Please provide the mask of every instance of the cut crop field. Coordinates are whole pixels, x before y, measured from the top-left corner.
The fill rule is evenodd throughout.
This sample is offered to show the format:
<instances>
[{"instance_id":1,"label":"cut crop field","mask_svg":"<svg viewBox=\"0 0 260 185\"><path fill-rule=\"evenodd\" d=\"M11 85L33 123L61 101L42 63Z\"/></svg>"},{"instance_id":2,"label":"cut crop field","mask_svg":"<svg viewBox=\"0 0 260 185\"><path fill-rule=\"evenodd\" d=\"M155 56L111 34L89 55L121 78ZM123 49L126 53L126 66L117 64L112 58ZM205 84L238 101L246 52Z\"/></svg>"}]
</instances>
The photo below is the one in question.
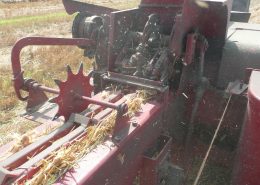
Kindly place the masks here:
<instances>
[{"instance_id":1,"label":"cut crop field","mask_svg":"<svg viewBox=\"0 0 260 185\"><path fill-rule=\"evenodd\" d=\"M250 12L252 13L250 18L250 22L252 23L256 23L260 24L260 0L253 0L251 1Z\"/></svg>"},{"instance_id":2,"label":"cut crop field","mask_svg":"<svg viewBox=\"0 0 260 185\"><path fill-rule=\"evenodd\" d=\"M12 74L10 66L11 62L11 49L15 42L22 37L31 36L62 37L71 37L71 25L75 15L67 15L62 5L62 1L54 0L50 0L48 1L25 2L11 3L4 3L0 2L0 86L0 145L14 139L18 136L23 134L30 129L38 125L37 123L27 121L20 117L20 115L24 110L25 104L16 98L12 85ZM21 58L22 68L26 71L25 75L28 77L32 77L40 82L52 87L54 86L53 79L65 80L65 65L70 64L75 70L81 61L85 64L85 69L91 69L91 61L83 56L83 51L77 47L27 47L22 50ZM128 1L118 0L111 1L105 0L100 0L93 3L121 9L137 7L139 0L126 0ZM94 2L92 1L85 1L88 2Z\"/></svg>"}]
</instances>

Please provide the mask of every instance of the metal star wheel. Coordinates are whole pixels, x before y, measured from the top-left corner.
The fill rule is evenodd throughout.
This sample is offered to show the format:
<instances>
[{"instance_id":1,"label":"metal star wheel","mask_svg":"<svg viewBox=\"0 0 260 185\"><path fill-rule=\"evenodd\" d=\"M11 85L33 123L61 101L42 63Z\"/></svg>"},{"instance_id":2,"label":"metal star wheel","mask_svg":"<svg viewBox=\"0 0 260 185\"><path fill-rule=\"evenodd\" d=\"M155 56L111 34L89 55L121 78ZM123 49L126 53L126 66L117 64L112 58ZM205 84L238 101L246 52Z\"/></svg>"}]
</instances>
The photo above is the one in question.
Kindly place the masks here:
<instances>
[{"instance_id":1,"label":"metal star wheel","mask_svg":"<svg viewBox=\"0 0 260 185\"><path fill-rule=\"evenodd\" d=\"M60 91L58 96L53 99L52 102L58 104L58 111L54 118L55 119L56 119L61 116L64 116L65 120L66 121L67 121L72 113L77 113L81 112L87 108L90 103L86 101L83 101L77 97L82 96L90 97L93 90L93 86L90 83L90 76L85 76L83 72L83 63L81 63L79 67L78 72L77 74L73 74L73 73L70 66L68 64L67 69L67 81L63 82L59 80L54 80L55 82L58 86Z\"/></svg>"}]
</instances>

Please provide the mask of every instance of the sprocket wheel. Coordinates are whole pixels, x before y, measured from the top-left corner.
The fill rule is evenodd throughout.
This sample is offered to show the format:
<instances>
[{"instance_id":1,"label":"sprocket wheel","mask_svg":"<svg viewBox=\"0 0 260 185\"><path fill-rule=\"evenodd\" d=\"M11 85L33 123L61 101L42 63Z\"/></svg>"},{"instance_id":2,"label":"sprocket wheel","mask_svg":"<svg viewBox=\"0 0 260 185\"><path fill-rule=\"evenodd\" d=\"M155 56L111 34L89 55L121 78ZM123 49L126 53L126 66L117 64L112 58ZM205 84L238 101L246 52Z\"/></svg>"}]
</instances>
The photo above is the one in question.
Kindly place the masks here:
<instances>
[{"instance_id":1,"label":"sprocket wheel","mask_svg":"<svg viewBox=\"0 0 260 185\"><path fill-rule=\"evenodd\" d=\"M67 81L63 82L59 80L54 80L55 82L58 86L60 90L59 95L52 100L52 102L58 104L58 111L54 118L55 119L56 119L61 116L64 116L65 120L66 121L67 121L72 113L79 113L86 109L90 103L85 101L81 100L75 96L75 95L91 97L91 94L93 90L93 86L90 83L90 75L86 77L83 73L83 63L81 63L79 67L78 72L77 74L73 74L73 73L70 66L68 64L67 69Z\"/></svg>"}]
</instances>

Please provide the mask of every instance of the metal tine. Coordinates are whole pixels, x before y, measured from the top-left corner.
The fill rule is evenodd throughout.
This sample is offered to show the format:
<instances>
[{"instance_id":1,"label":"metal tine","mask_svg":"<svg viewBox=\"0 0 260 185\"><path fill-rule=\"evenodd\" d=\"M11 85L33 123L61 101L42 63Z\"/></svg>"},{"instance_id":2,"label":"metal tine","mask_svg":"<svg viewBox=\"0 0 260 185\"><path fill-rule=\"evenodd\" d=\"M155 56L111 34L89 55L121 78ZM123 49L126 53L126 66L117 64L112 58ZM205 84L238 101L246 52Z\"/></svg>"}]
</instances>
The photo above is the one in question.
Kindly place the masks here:
<instances>
[{"instance_id":1,"label":"metal tine","mask_svg":"<svg viewBox=\"0 0 260 185\"><path fill-rule=\"evenodd\" d=\"M57 119L61 116L59 112L52 118L52 121L55 121Z\"/></svg>"},{"instance_id":2,"label":"metal tine","mask_svg":"<svg viewBox=\"0 0 260 185\"><path fill-rule=\"evenodd\" d=\"M67 72L68 76L74 75L73 74L72 70L70 66L71 65L67 65Z\"/></svg>"},{"instance_id":3,"label":"metal tine","mask_svg":"<svg viewBox=\"0 0 260 185\"><path fill-rule=\"evenodd\" d=\"M56 103L57 101L58 96L55 97L50 99L49 102L52 103Z\"/></svg>"},{"instance_id":4,"label":"metal tine","mask_svg":"<svg viewBox=\"0 0 260 185\"><path fill-rule=\"evenodd\" d=\"M82 61L79 66L78 73L79 74L83 74L83 72L84 66Z\"/></svg>"},{"instance_id":5,"label":"metal tine","mask_svg":"<svg viewBox=\"0 0 260 185\"><path fill-rule=\"evenodd\" d=\"M54 79L55 84L60 87L60 86L62 83L63 82L57 79Z\"/></svg>"}]
</instances>

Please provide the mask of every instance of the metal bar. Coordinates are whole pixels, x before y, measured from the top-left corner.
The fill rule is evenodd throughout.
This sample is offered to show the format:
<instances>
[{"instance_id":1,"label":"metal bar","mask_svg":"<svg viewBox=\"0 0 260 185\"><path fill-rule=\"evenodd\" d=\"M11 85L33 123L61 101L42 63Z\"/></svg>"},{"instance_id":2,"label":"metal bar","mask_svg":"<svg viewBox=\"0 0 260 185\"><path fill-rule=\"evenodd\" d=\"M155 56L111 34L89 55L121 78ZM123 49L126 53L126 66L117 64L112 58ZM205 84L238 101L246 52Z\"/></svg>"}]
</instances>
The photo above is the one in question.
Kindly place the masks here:
<instances>
[{"instance_id":1,"label":"metal bar","mask_svg":"<svg viewBox=\"0 0 260 185\"><path fill-rule=\"evenodd\" d=\"M142 3L144 4L140 4L139 7L142 8L180 8L183 6L180 4L168 4L160 3L162 4L152 3L153 4L149 3L150 4L146 3Z\"/></svg>"},{"instance_id":2,"label":"metal bar","mask_svg":"<svg viewBox=\"0 0 260 185\"><path fill-rule=\"evenodd\" d=\"M208 83L207 79L203 77L204 73L205 53L207 49L208 45L208 43L205 37L201 35L199 35L199 37L197 41L197 47L198 47L200 51L199 60L198 69L196 73L198 79L197 80L197 86L195 94L195 99L190 119L188 127L188 131L186 137L184 152L184 166L186 169L186 175L188 175L190 167L190 157L191 151L192 145L191 147L192 136L194 132L194 129L195 119L197 115L199 108L200 103L202 100L204 94L207 89Z\"/></svg>"},{"instance_id":3,"label":"metal bar","mask_svg":"<svg viewBox=\"0 0 260 185\"><path fill-rule=\"evenodd\" d=\"M4 168L8 167L8 169L13 169L17 167L23 163L23 160L20 160L23 158L27 159L31 153L37 150L37 152L39 152L43 150L51 144L50 141L56 140L57 137L62 134L67 130L69 131L72 126L75 125L71 122L67 122L67 123L62 125L61 127L54 131L49 134L50 135L44 136L37 141L14 154L12 156L1 163L0 167L4 167ZM106 116L108 113L104 114L102 114L102 116L98 114L97 115L98 120L96 119L91 120L92 123L96 123L99 120ZM115 95L111 95L110 98L105 99L108 101L114 101L115 98L118 97L119 94ZM91 107L91 111L88 109L91 113L93 111L96 112L101 108L99 106L94 106L96 107ZM85 115L84 111L81 115ZM91 114L87 115L85 116L91 116L89 115ZM110 109L106 109L104 110L108 110ZM111 112L110 110L109 114ZM19 160L19 164L18 162Z\"/></svg>"},{"instance_id":4,"label":"metal bar","mask_svg":"<svg viewBox=\"0 0 260 185\"><path fill-rule=\"evenodd\" d=\"M45 92L47 92L55 94L59 94L60 91L55 89L51 88L41 85L33 84L33 88L39 89Z\"/></svg>"},{"instance_id":5,"label":"metal bar","mask_svg":"<svg viewBox=\"0 0 260 185\"><path fill-rule=\"evenodd\" d=\"M79 126L79 127L72 131L68 134L62 138L52 144L51 146L47 148L43 151L32 158L21 166L16 170L14 170L14 172L19 171L24 171L24 169L28 169L41 160L45 158L49 155L54 151L61 147L64 144L68 142L73 140L74 138L78 136L85 131L86 128L82 126Z\"/></svg>"},{"instance_id":6,"label":"metal bar","mask_svg":"<svg viewBox=\"0 0 260 185\"><path fill-rule=\"evenodd\" d=\"M32 45L57 45L86 46L90 46L95 45L95 41L87 39L79 38L57 38L37 37L25 37L18 41L17 41L12 50L11 55L12 68L13 72L14 86L16 94L19 99L23 101L27 100L27 98L23 98L20 92L21 89L24 88L24 84L23 73L21 69L20 54L22 49L27 46Z\"/></svg>"},{"instance_id":7,"label":"metal bar","mask_svg":"<svg viewBox=\"0 0 260 185\"><path fill-rule=\"evenodd\" d=\"M73 139L77 140L78 138L82 137L83 134L89 134L84 132L87 129L83 126L79 126L79 127L72 131L62 138L61 138L55 142L50 146L39 153L33 157L25 163L18 168L10 172L19 176L27 169L28 169L41 160L45 158L51 154L51 153L59 148L64 144L68 142L73 141ZM100 120L103 117L109 114L111 110L108 108L101 112L105 112L105 114L101 115L100 113L94 116L94 119ZM126 100L123 98L120 99L115 103L120 105L120 104ZM68 124L69 122L65 123ZM105 110L110 110L108 111Z\"/></svg>"},{"instance_id":8,"label":"metal bar","mask_svg":"<svg viewBox=\"0 0 260 185\"><path fill-rule=\"evenodd\" d=\"M162 118L160 114L163 106L158 104L154 105L150 104L146 104L144 107L145 112L136 117L139 125L131 130L129 130L129 125L126 120L121 122L125 126L120 130L127 135L121 135L121 132L117 134L120 136L121 140L118 142L116 147L109 148L108 152L102 151L98 152L95 150L80 161L79 167L73 171L69 171L65 176L69 178L60 179L58 183L61 184L65 183L70 184L89 184L87 185L96 184L106 184L108 178L109 180L109 184L121 184L128 185L133 184L133 180L142 166L142 156L148 147L150 147L154 140L160 135L161 131ZM122 162L118 157L123 157ZM111 168L113 169L111 172ZM117 173L113 173L116 171Z\"/></svg>"},{"instance_id":9,"label":"metal bar","mask_svg":"<svg viewBox=\"0 0 260 185\"><path fill-rule=\"evenodd\" d=\"M107 107L118 110L122 110L122 106L121 105L117 105L113 103L97 100L89 97L83 96L80 95L76 93L72 93L72 97L73 95L74 97L79 99L85 101L98 105L102 106ZM37 83L33 83L31 87L35 89L37 89L42 90L42 91L51 93L55 94L59 94L60 91L55 89L44 86Z\"/></svg>"},{"instance_id":10,"label":"metal bar","mask_svg":"<svg viewBox=\"0 0 260 185\"><path fill-rule=\"evenodd\" d=\"M142 87L156 90L162 92L163 92L167 91L168 87L169 86L164 86L161 82L157 81L154 81L138 77L132 76L124 75L117 73L109 72L108 74L103 76L103 79L109 81L113 81L125 84Z\"/></svg>"},{"instance_id":11,"label":"metal bar","mask_svg":"<svg viewBox=\"0 0 260 185\"><path fill-rule=\"evenodd\" d=\"M43 137L43 138L28 146L22 150L14 154L10 157L1 163L1 166L5 168L7 167L10 168L15 168L14 164L16 165L20 165L16 163L23 158L28 157L30 157L27 155L38 149L52 140L56 137L64 132L73 126L73 123L68 123L61 126L61 127L48 135ZM51 144L50 142L49 144Z\"/></svg>"},{"instance_id":12,"label":"metal bar","mask_svg":"<svg viewBox=\"0 0 260 185\"><path fill-rule=\"evenodd\" d=\"M114 109L119 110L121 109L121 106L119 105L117 105L113 103L101 101L90 98L91 97L82 96L75 94L76 97L82 100L98 105Z\"/></svg>"},{"instance_id":13,"label":"metal bar","mask_svg":"<svg viewBox=\"0 0 260 185\"><path fill-rule=\"evenodd\" d=\"M6 182L8 177L15 178L19 177L21 175L31 167L40 161L44 158L48 156L54 151L64 144L72 140L85 131L85 127L81 126L80 126L62 138L53 143L52 144L52 145L47 148L36 155L22 165L15 169L11 171L7 170L1 166L0 167L0 182L4 184L3 182L7 183Z\"/></svg>"},{"instance_id":14,"label":"metal bar","mask_svg":"<svg viewBox=\"0 0 260 185\"><path fill-rule=\"evenodd\" d=\"M105 99L103 100L111 103L114 103L121 99L123 96L124 95L120 92L119 94L117 91L117 93L110 95ZM93 113L93 111L90 111L89 108L87 109L80 114L84 115L88 117L92 117L91 116ZM94 105L96 106L91 106L91 109L95 110L95 113L99 114L96 112L100 111L102 106L98 105ZM95 98L100 99L102 98L100 94L97 96L96 94Z\"/></svg>"}]
</instances>

